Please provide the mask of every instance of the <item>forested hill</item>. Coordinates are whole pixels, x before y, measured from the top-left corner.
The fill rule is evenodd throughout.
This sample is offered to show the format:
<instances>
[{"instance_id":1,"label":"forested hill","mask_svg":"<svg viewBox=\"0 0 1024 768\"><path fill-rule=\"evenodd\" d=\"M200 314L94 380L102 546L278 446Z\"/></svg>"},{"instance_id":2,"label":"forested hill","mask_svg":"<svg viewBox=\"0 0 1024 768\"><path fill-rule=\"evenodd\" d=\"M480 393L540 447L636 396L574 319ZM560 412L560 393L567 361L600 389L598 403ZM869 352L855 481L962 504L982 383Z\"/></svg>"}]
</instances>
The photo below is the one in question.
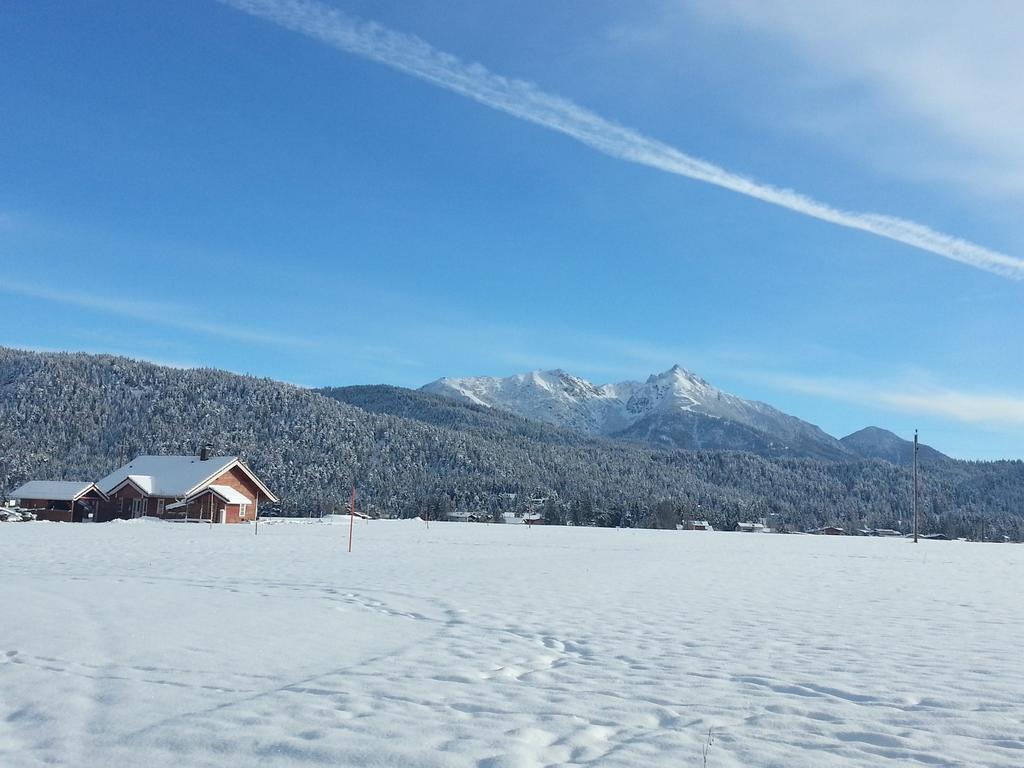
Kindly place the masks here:
<instances>
[{"instance_id":1,"label":"forested hill","mask_svg":"<svg viewBox=\"0 0 1024 768\"><path fill-rule=\"evenodd\" d=\"M535 494L551 498L545 514L582 523L649 525L657 505L671 505L676 515L706 517L719 526L771 514L783 525L797 530L821 523L895 525L910 509L908 470L877 460L832 463L806 460L772 460L748 454L649 450L590 437L395 387L364 387L314 391L276 382L207 369L174 369L112 356L38 353L0 348L0 494L28 479L94 479L139 453L190 453L209 441L219 453L240 454L281 496L286 510L312 513L342 505L354 480L366 509L390 516L463 509L493 511L513 508ZM951 462L940 471L924 472L922 491L926 529L973 533L984 517L991 531L1024 537L1024 464Z\"/></svg>"},{"instance_id":2,"label":"forested hill","mask_svg":"<svg viewBox=\"0 0 1024 768\"><path fill-rule=\"evenodd\" d=\"M364 385L356 386L323 388L316 391L330 398L373 413L385 414L435 426L471 432L478 435L505 440L512 437L545 443L601 445L613 445L612 441L594 439L573 429L558 427L531 420L502 410L453 400L446 396L388 385Z\"/></svg>"}]
</instances>

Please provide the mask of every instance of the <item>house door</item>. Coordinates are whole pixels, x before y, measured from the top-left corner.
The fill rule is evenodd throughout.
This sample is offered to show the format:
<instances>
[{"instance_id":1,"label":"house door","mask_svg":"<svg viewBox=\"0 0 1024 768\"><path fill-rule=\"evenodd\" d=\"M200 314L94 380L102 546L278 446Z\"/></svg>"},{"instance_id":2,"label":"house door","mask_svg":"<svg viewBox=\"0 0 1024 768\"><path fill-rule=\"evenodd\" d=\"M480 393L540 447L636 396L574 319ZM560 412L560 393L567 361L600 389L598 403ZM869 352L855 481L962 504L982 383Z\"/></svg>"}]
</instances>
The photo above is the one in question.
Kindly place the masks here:
<instances>
[{"instance_id":1,"label":"house door","mask_svg":"<svg viewBox=\"0 0 1024 768\"><path fill-rule=\"evenodd\" d=\"M138 518L144 516L146 511L146 499L140 498L133 498L131 501L131 514L132 518Z\"/></svg>"},{"instance_id":2,"label":"house door","mask_svg":"<svg viewBox=\"0 0 1024 768\"><path fill-rule=\"evenodd\" d=\"M97 502L79 502L78 504L80 512L80 521L87 523L96 521L96 514L98 513L99 503Z\"/></svg>"},{"instance_id":3,"label":"house door","mask_svg":"<svg viewBox=\"0 0 1024 768\"><path fill-rule=\"evenodd\" d=\"M226 512L225 508L221 508L219 511L218 520L219 523L225 523L225 516Z\"/></svg>"}]
</instances>

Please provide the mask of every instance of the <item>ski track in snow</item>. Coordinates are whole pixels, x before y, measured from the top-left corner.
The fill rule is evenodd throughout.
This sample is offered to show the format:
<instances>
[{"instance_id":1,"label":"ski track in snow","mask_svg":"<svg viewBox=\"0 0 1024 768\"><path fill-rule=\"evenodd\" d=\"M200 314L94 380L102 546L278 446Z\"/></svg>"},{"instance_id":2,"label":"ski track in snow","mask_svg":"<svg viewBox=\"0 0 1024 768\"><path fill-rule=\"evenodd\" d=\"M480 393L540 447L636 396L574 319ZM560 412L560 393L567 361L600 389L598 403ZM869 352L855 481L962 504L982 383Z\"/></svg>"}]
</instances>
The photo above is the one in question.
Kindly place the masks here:
<instances>
[{"instance_id":1,"label":"ski track in snow","mask_svg":"<svg viewBox=\"0 0 1024 768\"><path fill-rule=\"evenodd\" d=\"M1024 764L1024 607L1020 595L1024 547L875 539L613 530L379 521L357 523L354 554L344 552L348 525L287 524L223 527L141 523L97 525L5 524L0 533L0 766L478 766L701 766L700 750L709 728L715 733L708 766L1019 766Z\"/></svg>"}]
</instances>

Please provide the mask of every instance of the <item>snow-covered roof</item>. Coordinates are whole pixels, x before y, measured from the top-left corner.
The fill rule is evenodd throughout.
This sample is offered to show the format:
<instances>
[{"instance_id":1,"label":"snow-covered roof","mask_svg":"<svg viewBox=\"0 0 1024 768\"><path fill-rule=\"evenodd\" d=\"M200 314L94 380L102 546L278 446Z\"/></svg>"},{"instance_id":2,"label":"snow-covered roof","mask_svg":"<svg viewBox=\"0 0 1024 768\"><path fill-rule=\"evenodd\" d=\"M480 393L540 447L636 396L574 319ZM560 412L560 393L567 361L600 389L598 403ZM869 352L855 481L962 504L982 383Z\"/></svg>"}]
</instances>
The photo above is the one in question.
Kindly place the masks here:
<instances>
[{"instance_id":1,"label":"snow-covered roof","mask_svg":"<svg viewBox=\"0 0 1024 768\"><path fill-rule=\"evenodd\" d=\"M208 485L193 493L186 499L167 505L164 510L171 510L181 508L186 506L195 499L206 493L211 492L219 496L228 504L252 504L251 500L232 487L223 485Z\"/></svg>"},{"instance_id":2,"label":"snow-covered roof","mask_svg":"<svg viewBox=\"0 0 1024 768\"><path fill-rule=\"evenodd\" d=\"M746 522L737 522L737 530L742 531L752 531L757 532L766 530L766 526L762 523Z\"/></svg>"},{"instance_id":3,"label":"snow-covered roof","mask_svg":"<svg viewBox=\"0 0 1024 768\"><path fill-rule=\"evenodd\" d=\"M138 487L143 492L150 495L153 495L153 479L150 475L132 474L125 478L130 481Z\"/></svg>"},{"instance_id":4,"label":"snow-covered roof","mask_svg":"<svg viewBox=\"0 0 1024 768\"><path fill-rule=\"evenodd\" d=\"M35 480L26 483L14 491L11 495L13 499L31 499L69 501L77 500L91 490L100 490L90 481L43 481Z\"/></svg>"},{"instance_id":5,"label":"snow-covered roof","mask_svg":"<svg viewBox=\"0 0 1024 768\"><path fill-rule=\"evenodd\" d=\"M211 485L202 491L204 492L207 490L212 491L223 499L229 504L250 504L253 502L237 490L229 486L221 485Z\"/></svg>"},{"instance_id":6,"label":"snow-covered roof","mask_svg":"<svg viewBox=\"0 0 1024 768\"><path fill-rule=\"evenodd\" d=\"M213 480L235 465L242 467L273 502L278 500L245 466L236 456L224 456L212 457L204 461L198 456L162 456L145 455L136 457L133 461L102 478L97 484L104 493L109 493L129 479L148 495L183 498L205 487Z\"/></svg>"}]
</instances>

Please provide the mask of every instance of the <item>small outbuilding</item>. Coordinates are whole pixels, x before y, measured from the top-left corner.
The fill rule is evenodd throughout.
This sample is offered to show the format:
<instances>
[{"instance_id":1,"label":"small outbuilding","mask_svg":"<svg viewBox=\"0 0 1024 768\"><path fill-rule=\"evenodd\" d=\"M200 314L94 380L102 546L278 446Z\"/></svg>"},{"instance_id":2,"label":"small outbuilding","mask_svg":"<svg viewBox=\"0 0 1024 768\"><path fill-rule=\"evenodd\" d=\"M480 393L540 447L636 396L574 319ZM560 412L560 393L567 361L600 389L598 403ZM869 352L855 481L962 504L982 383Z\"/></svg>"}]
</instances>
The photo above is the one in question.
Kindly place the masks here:
<instances>
[{"instance_id":1,"label":"small outbuilding","mask_svg":"<svg viewBox=\"0 0 1024 768\"><path fill-rule=\"evenodd\" d=\"M16 489L11 495L19 504L22 509L30 510L38 520L45 520L57 522L92 522L97 520L101 504L107 500L107 496L92 481L52 481L32 480Z\"/></svg>"}]
</instances>

